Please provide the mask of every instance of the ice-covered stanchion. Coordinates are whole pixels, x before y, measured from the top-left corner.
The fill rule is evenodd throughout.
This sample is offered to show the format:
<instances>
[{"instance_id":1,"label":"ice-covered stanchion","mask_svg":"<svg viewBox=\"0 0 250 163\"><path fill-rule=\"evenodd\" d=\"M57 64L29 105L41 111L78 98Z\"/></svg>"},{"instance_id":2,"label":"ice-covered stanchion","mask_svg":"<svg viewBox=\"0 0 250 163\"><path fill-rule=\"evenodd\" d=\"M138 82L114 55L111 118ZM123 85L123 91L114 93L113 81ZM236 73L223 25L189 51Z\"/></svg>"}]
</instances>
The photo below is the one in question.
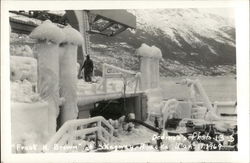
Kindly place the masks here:
<instances>
[{"instance_id":1,"label":"ice-covered stanchion","mask_svg":"<svg viewBox=\"0 0 250 163\"><path fill-rule=\"evenodd\" d=\"M49 134L54 134L56 131L56 120L59 113L59 43L64 40L64 36L60 28L55 25L50 21L48 20L43 22L44 23L34 29L30 35L31 38L38 40L37 47L38 54L37 58L38 62L38 92L43 100L47 101L49 105L48 117L49 127Z\"/></svg>"},{"instance_id":2,"label":"ice-covered stanchion","mask_svg":"<svg viewBox=\"0 0 250 163\"><path fill-rule=\"evenodd\" d=\"M60 94L65 100L64 104L62 105L61 114L61 123L63 123L67 121L68 120L76 119L78 114L77 99L77 50L77 46L82 44L83 40L83 38L79 32L70 26L67 26L62 30L65 36L65 40L63 42L60 47Z\"/></svg>"},{"instance_id":3,"label":"ice-covered stanchion","mask_svg":"<svg viewBox=\"0 0 250 163\"><path fill-rule=\"evenodd\" d=\"M161 59L162 55L161 50L158 48L154 46L151 47L145 44L142 44L140 48L137 51L137 55L140 56L140 62L141 80L141 89L144 90L154 88L158 88L159 86L159 60Z\"/></svg>"}]
</instances>

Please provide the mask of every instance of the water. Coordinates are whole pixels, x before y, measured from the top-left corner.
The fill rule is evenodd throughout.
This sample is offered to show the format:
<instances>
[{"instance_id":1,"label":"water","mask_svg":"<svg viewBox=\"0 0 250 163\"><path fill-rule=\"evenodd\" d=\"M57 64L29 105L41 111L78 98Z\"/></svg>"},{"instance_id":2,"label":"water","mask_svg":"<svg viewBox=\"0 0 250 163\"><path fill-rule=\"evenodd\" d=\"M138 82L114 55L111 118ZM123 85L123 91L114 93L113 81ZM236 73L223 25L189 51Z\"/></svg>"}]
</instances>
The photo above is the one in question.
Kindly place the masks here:
<instances>
[{"instance_id":1,"label":"water","mask_svg":"<svg viewBox=\"0 0 250 163\"><path fill-rule=\"evenodd\" d=\"M201 76L188 78L193 79L199 79L208 96L211 101L211 102L218 101L236 101L236 95L237 97L236 88L236 80L234 76L226 76L212 77ZM160 85L163 91L162 92L164 98L166 99L173 98L179 99L183 99L185 100L189 98L189 87L177 84L175 83L181 80L187 78L185 77L168 77L166 78L161 78L160 81Z\"/></svg>"}]
</instances>

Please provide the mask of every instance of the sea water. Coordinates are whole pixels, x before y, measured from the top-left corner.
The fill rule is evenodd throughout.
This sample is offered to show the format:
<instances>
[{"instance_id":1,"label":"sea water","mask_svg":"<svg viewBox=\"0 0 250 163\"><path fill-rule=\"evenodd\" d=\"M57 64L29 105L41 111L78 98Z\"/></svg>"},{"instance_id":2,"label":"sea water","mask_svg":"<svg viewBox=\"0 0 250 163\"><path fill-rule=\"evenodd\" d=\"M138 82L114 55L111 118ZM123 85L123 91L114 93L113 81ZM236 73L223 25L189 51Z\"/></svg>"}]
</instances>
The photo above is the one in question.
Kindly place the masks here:
<instances>
[{"instance_id":1,"label":"sea water","mask_svg":"<svg viewBox=\"0 0 250 163\"><path fill-rule=\"evenodd\" d=\"M178 82L186 78L195 79L199 79L209 98L211 102L218 101L236 101L237 91L236 86L237 88L237 79L234 78L236 77L232 75L230 76L207 76L187 77L161 77L160 82L160 86L162 89L162 94L164 99L177 98L175 99L183 100L187 100L190 96L190 92L188 87L184 85L176 84L176 82Z\"/></svg>"}]
</instances>

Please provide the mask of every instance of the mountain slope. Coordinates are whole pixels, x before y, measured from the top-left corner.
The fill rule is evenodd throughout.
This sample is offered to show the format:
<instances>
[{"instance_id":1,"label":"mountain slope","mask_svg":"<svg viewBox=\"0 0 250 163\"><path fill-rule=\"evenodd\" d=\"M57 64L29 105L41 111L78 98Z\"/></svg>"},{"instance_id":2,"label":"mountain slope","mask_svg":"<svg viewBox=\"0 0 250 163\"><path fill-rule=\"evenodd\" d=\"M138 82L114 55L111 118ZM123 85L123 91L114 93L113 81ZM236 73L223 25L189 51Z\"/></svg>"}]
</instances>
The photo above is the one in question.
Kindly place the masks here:
<instances>
[{"instance_id":1,"label":"mountain slope","mask_svg":"<svg viewBox=\"0 0 250 163\"><path fill-rule=\"evenodd\" d=\"M136 49L143 43L150 45L154 45L158 47L162 50L163 56L160 69L162 75L168 76L193 75L197 75L201 74L206 75L218 75L231 73L235 73L236 54L235 43L235 30L233 21L214 14L205 13L201 12L197 9L159 9L155 10L128 10L137 17L137 29L134 31L128 30L114 37L108 37L96 35L91 36L92 47L95 59L102 57L107 58L107 62L111 59L115 57L118 61L122 61L129 56L131 59L126 63L120 63L116 65L121 65L125 68L139 69L138 65L133 65L138 64L138 60L135 56ZM100 53L103 55L95 55L95 54ZM110 61L111 64L116 64L116 62L113 63Z\"/></svg>"}]
</instances>

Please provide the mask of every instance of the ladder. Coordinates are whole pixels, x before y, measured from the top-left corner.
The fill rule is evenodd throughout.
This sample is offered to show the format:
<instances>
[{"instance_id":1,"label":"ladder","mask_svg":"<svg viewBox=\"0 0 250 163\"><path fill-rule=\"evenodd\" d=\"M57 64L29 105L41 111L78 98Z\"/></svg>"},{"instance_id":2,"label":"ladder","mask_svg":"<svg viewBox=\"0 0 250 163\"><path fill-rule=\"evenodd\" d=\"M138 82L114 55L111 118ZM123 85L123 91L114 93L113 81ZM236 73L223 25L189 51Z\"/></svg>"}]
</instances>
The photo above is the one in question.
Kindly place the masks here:
<instances>
[{"instance_id":1,"label":"ladder","mask_svg":"<svg viewBox=\"0 0 250 163\"><path fill-rule=\"evenodd\" d=\"M88 32L90 29L89 23L89 19L87 11L83 11L83 23L84 31L85 47L85 51L88 56L90 53L90 37Z\"/></svg>"}]
</instances>

